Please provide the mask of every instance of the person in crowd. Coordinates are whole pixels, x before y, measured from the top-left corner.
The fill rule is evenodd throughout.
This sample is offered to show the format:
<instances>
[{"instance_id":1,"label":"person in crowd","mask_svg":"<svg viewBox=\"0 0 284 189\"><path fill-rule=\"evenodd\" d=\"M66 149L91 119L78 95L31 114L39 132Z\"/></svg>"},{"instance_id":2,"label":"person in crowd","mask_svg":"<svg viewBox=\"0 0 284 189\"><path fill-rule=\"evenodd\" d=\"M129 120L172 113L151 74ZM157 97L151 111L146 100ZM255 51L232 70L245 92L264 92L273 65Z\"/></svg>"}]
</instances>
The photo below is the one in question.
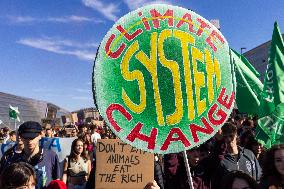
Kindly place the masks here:
<instances>
[{"instance_id":1,"label":"person in crowd","mask_svg":"<svg viewBox=\"0 0 284 189\"><path fill-rule=\"evenodd\" d=\"M21 154L24 148L24 144L20 136L17 133L16 143L13 147L7 150L2 156L0 162L0 173L1 171L5 167L5 163L16 154Z\"/></svg>"},{"instance_id":2,"label":"person in crowd","mask_svg":"<svg viewBox=\"0 0 284 189\"><path fill-rule=\"evenodd\" d=\"M237 145L237 128L234 124L226 122L222 128L222 132L223 140L225 146L223 159L221 159L218 165L215 175L215 178L213 175L213 187L217 189L220 185L221 183L221 179L231 171L240 170L246 173L252 177L257 181L261 180L260 179L261 173L261 168L257 159L253 153L249 150L244 148Z\"/></svg>"},{"instance_id":3,"label":"person in crowd","mask_svg":"<svg viewBox=\"0 0 284 189\"><path fill-rule=\"evenodd\" d=\"M46 188L47 189L67 189L67 187L65 183L63 181L59 180L53 180L53 182L52 180Z\"/></svg>"},{"instance_id":4,"label":"person in crowd","mask_svg":"<svg viewBox=\"0 0 284 189\"><path fill-rule=\"evenodd\" d=\"M19 135L18 133L17 136L14 152L17 153L21 153L24 149L24 143L20 136Z\"/></svg>"},{"instance_id":5,"label":"person in crowd","mask_svg":"<svg viewBox=\"0 0 284 189\"><path fill-rule=\"evenodd\" d=\"M177 154L166 154L164 157L164 175L165 173L164 182L164 188L167 189L188 189L190 188L189 181L186 170L184 158L181 153ZM194 189L211 189L211 183L209 174L204 165L206 164L199 162L199 151L198 147L187 151L187 156L190 157L189 161L188 161L190 168L192 179ZM205 159L202 161L205 162Z\"/></svg>"},{"instance_id":6,"label":"person in crowd","mask_svg":"<svg viewBox=\"0 0 284 189\"><path fill-rule=\"evenodd\" d=\"M94 148L93 141L91 139L91 135L89 134L85 134L83 138L84 143L84 147L87 154L89 155L91 161L92 159L93 161L93 154Z\"/></svg>"},{"instance_id":7,"label":"person in crowd","mask_svg":"<svg viewBox=\"0 0 284 189\"><path fill-rule=\"evenodd\" d=\"M46 129L44 128L42 128L41 135L41 137L45 137L46 135Z\"/></svg>"},{"instance_id":8,"label":"person in crowd","mask_svg":"<svg viewBox=\"0 0 284 189\"><path fill-rule=\"evenodd\" d=\"M200 144L199 151L200 151L199 154L199 160L202 161L202 160L207 158L210 154L210 146L209 142L211 141L207 142L206 142L201 145Z\"/></svg>"},{"instance_id":9,"label":"person in crowd","mask_svg":"<svg viewBox=\"0 0 284 189\"><path fill-rule=\"evenodd\" d=\"M254 136L250 136L248 139L247 143L245 147L246 148L252 151L258 160L260 165L264 164L263 163L264 150L263 145L256 140Z\"/></svg>"},{"instance_id":10,"label":"person in crowd","mask_svg":"<svg viewBox=\"0 0 284 189\"><path fill-rule=\"evenodd\" d=\"M37 183L36 188L39 189L43 188L47 186L51 180L60 179L60 173L59 162L58 157L56 153L50 150L44 149L39 148L39 141L41 137L42 126L37 122L31 121L27 121L20 125L19 130L18 128L18 133L24 144L24 150L20 153L14 153L6 159L1 160L1 165L0 172L6 167L11 164L17 162L26 162L33 166L35 170Z\"/></svg>"},{"instance_id":11,"label":"person in crowd","mask_svg":"<svg viewBox=\"0 0 284 189\"><path fill-rule=\"evenodd\" d=\"M275 145L270 149L266 152L264 160L263 169L263 174L261 180L261 186L265 189L283 189L284 187L284 144L277 144L279 145Z\"/></svg>"},{"instance_id":12,"label":"person in crowd","mask_svg":"<svg viewBox=\"0 0 284 189\"><path fill-rule=\"evenodd\" d=\"M245 173L241 171L234 171L225 176L223 180L221 189L260 189L260 187L258 184L252 177Z\"/></svg>"},{"instance_id":13,"label":"person in crowd","mask_svg":"<svg viewBox=\"0 0 284 189\"><path fill-rule=\"evenodd\" d=\"M58 135L60 135L58 136L64 138L67 137L67 133L65 129L61 129L63 130L60 130Z\"/></svg>"},{"instance_id":14,"label":"person in crowd","mask_svg":"<svg viewBox=\"0 0 284 189\"><path fill-rule=\"evenodd\" d=\"M250 131L253 133L254 133L254 123L252 119L247 118L247 119L244 120L242 124L241 131L239 134L239 136L242 136L245 132Z\"/></svg>"},{"instance_id":15,"label":"person in crowd","mask_svg":"<svg viewBox=\"0 0 284 189\"><path fill-rule=\"evenodd\" d=\"M87 130L87 125L83 124L84 125L79 126L79 131L77 135L78 139L79 138L81 137L81 138L86 134L88 129Z\"/></svg>"},{"instance_id":16,"label":"person in crowd","mask_svg":"<svg viewBox=\"0 0 284 189\"><path fill-rule=\"evenodd\" d=\"M7 141L12 142L16 142L17 138L16 133L16 131L11 131L9 134L9 140Z\"/></svg>"},{"instance_id":17,"label":"person in crowd","mask_svg":"<svg viewBox=\"0 0 284 189\"><path fill-rule=\"evenodd\" d=\"M210 172L209 168L210 168L207 164L209 160L208 159L209 156L205 157L201 160L200 157L200 147L195 147L195 148L188 150L187 149L188 164L189 164L193 182L194 188L199 189L210 189L211 187Z\"/></svg>"},{"instance_id":18,"label":"person in crowd","mask_svg":"<svg viewBox=\"0 0 284 189\"><path fill-rule=\"evenodd\" d=\"M212 178L214 178L216 173L215 172L217 169L221 160L224 159L225 150L226 148L226 144L224 144L222 134L222 130L220 129L213 137L196 149L199 149L199 159L198 164L194 167L191 168L192 172L195 176L197 180L196 182L199 182L200 187L198 188L207 188L211 189L212 187Z\"/></svg>"},{"instance_id":19,"label":"person in crowd","mask_svg":"<svg viewBox=\"0 0 284 189\"><path fill-rule=\"evenodd\" d=\"M3 139L3 143L6 144L7 143L9 139L9 135L10 129L8 127L4 127L3 129L3 133L2 137Z\"/></svg>"},{"instance_id":20,"label":"person in crowd","mask_svg":"<svg viewBox=\"0 0 284 189\"><path fill-rule=\"evenodd\" d=\"M92 129L93 130L90 126L87 131L87 135L88 133L91 137L92 133Z\"/></svg>"},{"instance_id":21,"label":"person in crowd","mask_svg":"<svg viewBox=\"0 0 284 189\"><path fill-rule=\"evenodd\" d=\"M59 128L54 128L53 131L53 137L59 137Z\"/></svg>"},{"instance_id":22,"label":"person in crowd","mask_svg":"<svg viewBox=\"0 0 284 189\"><path fill-rule=\"evenodd\" d=\"M226 146L223 141L222 132L221 128L212 138L205 143L200 146L200 147L192 149L187 151L190 168L193 180L194 189L210 189L213 187L212 184L212 179L213 177L213 180L216 175L215 171L216 171L220 162L224 157ZM192 154L197 154L195 158L190 157L191 155Z\"/></svg>"},{"instance_id":23,"label":"person in crowd","mask_svg":"<svg viewBox=\"0 0 284 189\"><path fill-rule=\"evenodd\" d=\"M103 128L102 129L99 134L100 134L101 138L104 139L109 139L109 136L107 132L107 129Z\"/></svg>"},{"instance_id":24,"label":"person in crowd","mask_svg":"<svg viewBox=\"0 0 284 189\"><path fill-rule=\"evenodd\" d=\"M20 163L15 163L11 164L5 168L1 174L0 179L0 188L3 189L34 189L36 184L36 177L35 172L33 168L30 164L23 162L18 162Z\"/></svg>"},{"instance_id":25,"label":"person in crowd","mask_svg":"<svg viewBox=\"0 0 284 189\"><path fill-rule=\"evenodd\" d=\"M95 125L93 129L93 134L91 136L92 142L93 140L94 150L93 157L95 160L96 156L96 148L97 140L102 138L101 137L100 133L98 133L98 127Z\"/></svg>"},{"instance_id":26,"label":"person in crowd","mask_svg":"<svg viewBox=\"0 0 284 189\"><path fill-rule=\"evenodd\" d=\"M97 162L93 161L93 165L91 169L89 178L88 178L85 189L93 189L95 188L95 184L96 176L95 178L96 172L96 163Z\"/></svg>"},{"instance_id":27,"label":"person in crowd","mask_svg":"<svg viewBox=\"0 0 284 189\"><path fill-rule=\"evenodd\" d=\"M194 148L190 150L187 150L187 156L190 167L196 167L198 165L200 158L200 149L198 148Z\"/></svg>"},{"instance_id":28,"label":"person in crowd","mask_svg":"<svg viewBox=\"0 0 284 189\"><path fill-rule=\"evenodd\" d=\"M240 135L242 131L242 123L244 122L244 118L242 116L238 115L237 114L234 118L234 122L235 122L237 128L237 132L239 136L240 136ZM233 123L232 121L231 123Z\"/></svg>"},{"instance_id":29,"label":"person in crowd","mask_svg":"<svg viewBox=\"0 0 284 189\"><path fill-rule=\"evenodd\" d=\"M252 118L254 124L254 128L256 128L258 123L257 124L258 119L259 119L257 115L254 115Z\"/></svg>"},{"instance_id":30,"label":"person in crowd","mask_svg":"<svg viewBox=\"0 0 284 189\"><path fill-rule=\"evenodd\" d=\"M110 139L109 135L105 135L101 138L104 139Z\"/></svg>"},{"instance_id":31,"label":"person in crowd","mask_svg":"<svg viewBox=\"0 0 284 189\"><path fill-rule=\"evenodd\" d=\"M72 142L70 155L64 160L64 165L62 181L68 185L68 189L84 189L86 185L91 169L91 162L84 148L84 143L82 139L78 138Z\"/></svg>"},{"instance_id":32,"label":"person in crowd","mask_svg":"<svg viewBox=\"0 0 284 189\"><path fill-rule=\"evenodd\" d=\"M77 130L74 128L71 132L70 138L71 137L77 137Z\"/></svg>"},{"instance_id":33,"label":"person in crowd","mask_svg":"<svg viewBox=\"0 0 284 189\"><path fill-rule=\"evenodd\" d=\"M98 131L98 127L96 124L93 129L93 135L92 133L91 138L94 144L95 147L96 145L98 139L101 139L101 136L99 132Z\"/></svg>"},{"instance_id":34,"label":"person in crowd","mask_svg":"<svg viewBox=\"0 0 284 189\"><path fill-rule=\"evenodd\" d=\"M182 155L180 154L174 153L172 154L165 154L164 157L164 175L165 173L164 182L164 188L167 189L185 189L189 188L188 179L185 166L183 160Z\"/></svg>"},{"instance_id":35,"label":"person in crowd","mask_svg":"<svg viewBox=\"0 0 284 189\"><path fill-rule=\"evenodd\" d=\"M110 139L116 139L116 135L109 129L107 129L107 132L106 132Z\"/></svg>"},{"instance_id":36,"label":"person in crowd","mask_svg":"<svg viewBox=\"0 0 284 189\"><path fill-rule=\"evenodd\" d=\"M239 142L238 144L243 147L246 147L248 142L249 142L250 138L254 137L254 133L250 130L249 130L245 132L240 136L239 137Z\"/></svg>"},{"instance_id":37,"label":"person in crowd","mask_svg":"<svg viewBox=\"0 0 284 189\"><path fill-rule=\"evenodd\" d=\"M161 160L162 158L157 154L155 154L154 157L154 179L156 183L157 181L157 185L161 188L159 189L164 189L164 177L163 166Z\"/></svg>"},{"instance_id":38,"label":"person in crowd","mask_svg":"<svg viewBox=\"0 0 284 189\"><path fill-rule=\"evenodd\" d=\"M51 128L47 128L45 131L45 136L51 138L53 137L53 130Z\"/></svg>"}]
</instances>

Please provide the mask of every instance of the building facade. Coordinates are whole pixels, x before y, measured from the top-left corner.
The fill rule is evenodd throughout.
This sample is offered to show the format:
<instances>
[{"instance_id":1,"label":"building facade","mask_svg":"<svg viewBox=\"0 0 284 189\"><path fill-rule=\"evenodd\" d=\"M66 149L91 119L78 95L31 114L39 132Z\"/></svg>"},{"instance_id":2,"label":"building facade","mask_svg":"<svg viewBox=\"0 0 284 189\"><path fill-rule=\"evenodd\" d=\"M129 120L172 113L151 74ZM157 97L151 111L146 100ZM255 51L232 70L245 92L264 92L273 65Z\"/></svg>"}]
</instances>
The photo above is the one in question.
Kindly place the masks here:
<instances>
[{"instance_id":1,"label":"building facade","mask_svg":"<svg viewBox=\"0 0 284 189\"><path fill-rule=\"evenodd\" d=\"M14 130L15 126L15 121L10 119L9 116L9 105L10 105L14 107L18 107L18 109L20 113L19 118L20 118L20 122L16 122L16 126L17 126L26 121L36 121L40 123L55 123L55 121L58 125L58 118L61 118L62 115L70 113L68 111L48 102L29 98L22 97L6 93L0 92L0 119L3 123L0 126L1 127L7 126Z\"/></svg>"},{"instance_id":2,"label":"building facade","mask_svg":"<svg viewBox=\"0 0 284 189\"><path fill-rule=\"evenodd\" d=\"M102 121L103 119L100 114L98 110L96 108L90 107L92 108L86 108L71 112L71 113L62 116L62 118L63 124L67 124L65 125L72 124L89 123L93 121L94 120L98 121Z\"/></svg>"},{"instance_id":3,"label":"building facade","mask_svg":"<svg viewBox=\"0 0 284 189\"><path fill-rule=\"evenodd\" d=\"M260 74L261 76L261 81L264 81L264 78L268 62L269 53L271 42L272 41L268 41L248 51L243 54L249 61ZM282 38L284 38L284 34L282 34Z\"/></svg>"}]
</instances>

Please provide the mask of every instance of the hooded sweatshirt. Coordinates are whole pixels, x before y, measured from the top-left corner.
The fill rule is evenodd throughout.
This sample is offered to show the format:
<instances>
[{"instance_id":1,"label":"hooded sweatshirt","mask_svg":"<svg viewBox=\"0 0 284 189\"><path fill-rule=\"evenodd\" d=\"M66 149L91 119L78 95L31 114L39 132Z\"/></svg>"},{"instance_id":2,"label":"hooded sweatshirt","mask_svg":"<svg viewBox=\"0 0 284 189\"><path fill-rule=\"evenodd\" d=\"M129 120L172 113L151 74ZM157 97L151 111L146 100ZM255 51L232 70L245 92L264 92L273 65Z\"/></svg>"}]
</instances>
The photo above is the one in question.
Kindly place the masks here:
<instances>
[{"instance_id":1,"label":"hooded sweatshirt","mask_svg":"<svg viewBox=\"0 0 284 189\"><path fill-rule=\"evenodd\" d=\"M215 185L214 183L214 188L219 188L223 177L229 172L238 170L243 172L249 175L253 178L258 182L260 181L261 173L262 175L262 170L260 166L258 161L252 151L249 150L242 147L238 146L238 151L240 152L236 155L233 155L228 153L224 154L224 158L221 160L219 165L216 171L215 177L213 178Z\"/></svg>"}]
</instances>

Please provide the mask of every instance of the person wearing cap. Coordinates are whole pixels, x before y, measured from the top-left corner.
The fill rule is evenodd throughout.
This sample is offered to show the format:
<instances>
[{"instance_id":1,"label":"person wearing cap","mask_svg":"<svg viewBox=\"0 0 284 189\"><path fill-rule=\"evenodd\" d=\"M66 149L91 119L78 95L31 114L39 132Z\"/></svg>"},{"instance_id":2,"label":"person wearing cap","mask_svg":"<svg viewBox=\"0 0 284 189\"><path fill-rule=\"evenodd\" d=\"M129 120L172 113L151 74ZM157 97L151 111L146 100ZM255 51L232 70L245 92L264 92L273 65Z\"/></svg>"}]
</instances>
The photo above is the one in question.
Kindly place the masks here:
<instances>
[{"instance_id":1,"label":"person wearing cap","mask_svg":"<svg viewBox=\"0 0 284 189\"><path fill-rule=\"evenodd\" d=\"M34 167L36 173L36 177L37 183L36 188L39 189L46 187L52 180L60 179L60 170L58 157L56 153L50 150L40 148L39 143L41 136L42 126L37 122L31 121L27 121L20 125L19 130L18 128L18 133L24 144L24 150L20 153L16 153L8 159L4 160L0 172L7 166L13 163L18 162L24 162L28 163Z\"/></svg>"},{"instance_id":2,"label":"person wearing cap","mask_svg":"<svg viewBox=\"0 0 284 189\"><path fill-rule=\"evenodd\" d=\"M225 147L224 151L224 155L219 164L215 173L215 177L212 178L214 188L219 188L222 181L221 179L227 174L232 171L242 171L247 174L249 175L257 181L260 181L261 173L262 175L262 170L257 159L253 153L253 152L245 148L241 147L237 145L237 126L231 123L225 123L223 127L222 128L222 134L223 140Z\"/></svg>"}]
</instances>

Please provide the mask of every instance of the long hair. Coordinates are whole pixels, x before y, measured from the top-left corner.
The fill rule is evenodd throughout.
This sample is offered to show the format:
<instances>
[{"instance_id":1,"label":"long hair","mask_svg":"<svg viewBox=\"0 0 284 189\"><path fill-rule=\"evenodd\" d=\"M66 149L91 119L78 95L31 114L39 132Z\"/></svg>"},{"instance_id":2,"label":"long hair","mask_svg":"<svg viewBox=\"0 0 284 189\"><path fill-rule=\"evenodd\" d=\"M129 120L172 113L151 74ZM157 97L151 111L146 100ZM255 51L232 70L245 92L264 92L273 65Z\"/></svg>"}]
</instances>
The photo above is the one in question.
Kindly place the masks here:
<instances>
[{"instance_id":1,"label":"long hair","mask_svg":"<svg viewBox=\"0 0 284 189\"><path fill-rule=\"evenodd\" d=\"M232 172L231 172L223 178L223 184L221 188L222 189L232 189L232 187L233 183L236 178L245 180L248 184L251 189L260 189L260 188L257 183L252 177L245 173L241 171L234 171Z\"/></svg>"},{"instance_id":2,"label":"long hair","mask_svg":"<svg viewBox=\"0 0 284 189\"><path fill-rule=\"evenodd\" d=\"M85 144L89 145L93 143L92 142L90 134L86 134L81 138L83 139ZM89 137L89 140L86 138Z\"/></svg>"},{"instance_id":3,"label":"long hair","mask_svg":"<svg viewBox=\"0 0 284 189\"><path fill-rule=\"evenodd\" d=\"M275 166L274 159L275 161L275 152L282 149L283 151L284 149L284 144L279 144L275 145L270 149L266 152L264 160L263 171L262 179L267 180L269 185L273 185L277 187L281 187L281 175L277 170Z\"/></svg>"},{"instance_id":4,"label":"long hair","mask_svg":"<svg viewBox=\"0 0 284 189\"><path fill-rule=\"evenodd\" d=\"M71 152L69 156L69 158L71 161L75 161L76 160L76 156L78 155L75 148L76 148L76 144L79 140L80 141L83 143L83 151L80 155L85 161L89 160L89 158L88 154L85 149L84 146L84 141L80 138L75 139L72 143L71 148Z\"/></svg>"},{"instance_id":5,"label":"long hair","mask_svg":"<svg viewBox=\"0 0 284 189\"><path fill-rule=\"evenodd\" d=\"M5 168L1 174L0 183L0 188L3 189L10 189L20 187L26 185L29 181L31 177L32 176L36 184L36 177L35 172L33 168L30 164L24 162L20 162L18 163L14 163Z\"/></svg>"}]
</instances>

